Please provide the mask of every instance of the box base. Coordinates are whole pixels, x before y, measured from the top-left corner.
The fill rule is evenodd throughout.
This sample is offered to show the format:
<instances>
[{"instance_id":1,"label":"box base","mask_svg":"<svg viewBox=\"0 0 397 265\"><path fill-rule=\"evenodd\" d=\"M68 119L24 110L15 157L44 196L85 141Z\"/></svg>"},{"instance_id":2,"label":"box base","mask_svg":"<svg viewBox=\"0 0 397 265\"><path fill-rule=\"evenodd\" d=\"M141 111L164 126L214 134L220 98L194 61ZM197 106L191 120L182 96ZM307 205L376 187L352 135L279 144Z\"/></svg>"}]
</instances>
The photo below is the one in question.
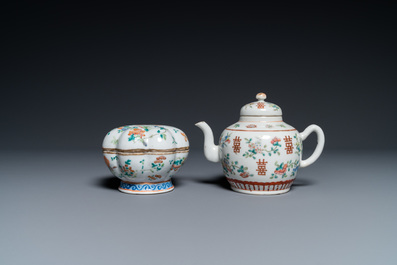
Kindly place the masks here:
<instances>
[{"instance_id":1,"label":"box base","mask_svg":"<svg viewBox=\"0 0 397 265\"><path fill-rule=\"evenodd\" d=\"M174 188L174 186L170 180L162 182L156 182L150 183L152 182L137 183L122 181L121 181L119 189L121 192L131 194L156 194L168 192L172 191Z\"/></svg>"}]
</instances>

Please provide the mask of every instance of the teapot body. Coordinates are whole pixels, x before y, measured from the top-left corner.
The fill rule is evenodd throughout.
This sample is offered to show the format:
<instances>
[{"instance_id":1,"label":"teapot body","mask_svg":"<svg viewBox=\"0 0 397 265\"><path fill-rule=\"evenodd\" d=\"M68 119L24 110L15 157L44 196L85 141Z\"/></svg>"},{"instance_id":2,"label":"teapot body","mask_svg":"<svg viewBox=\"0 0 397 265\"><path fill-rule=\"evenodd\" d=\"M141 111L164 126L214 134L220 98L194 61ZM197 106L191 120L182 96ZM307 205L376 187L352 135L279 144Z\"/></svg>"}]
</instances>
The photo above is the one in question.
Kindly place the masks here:
<instances>
[{"instance_id":1,"label":"teapot body","mask_svg":"<svg viewBox=\"0 0 397 265\"><path fill-rule=\"evenodd\" d=\"M219 143L219 155L222 165L224 173L233 190L240 192L254 194L279 194L288 192L297 174L300 164L302 152L302 140L299 132L291 126L285 123L281 119L270 121L240 121L228 127L222 132Z\"/></svg>"},{"instance_id":2,"label":"teapot body","mask_svg":"<svg viewBox=\"0 0 397 265\"><path fill-rule=\"evenodd\" d=\"M267 97L265 93L258 93L256 97L257 101L244 105L240 111L240 121L226 128L221 135L219 145L214 144L212 131L208 124L202 121L195 124L204 132L204 154L210 162L221 162L224 173L233 190L244 193L262 195L281 194L289 191L297 174L298 169L311 165L318 159L323 150L325 142L324 133L320 127L314 124L310 125L301 133L291 126L283 122L281 108L273 103L264 101ZM306 159L302 161L302 142L314 131L317 135L317 145L313 153Z\"/></svg>"}]
</instances>

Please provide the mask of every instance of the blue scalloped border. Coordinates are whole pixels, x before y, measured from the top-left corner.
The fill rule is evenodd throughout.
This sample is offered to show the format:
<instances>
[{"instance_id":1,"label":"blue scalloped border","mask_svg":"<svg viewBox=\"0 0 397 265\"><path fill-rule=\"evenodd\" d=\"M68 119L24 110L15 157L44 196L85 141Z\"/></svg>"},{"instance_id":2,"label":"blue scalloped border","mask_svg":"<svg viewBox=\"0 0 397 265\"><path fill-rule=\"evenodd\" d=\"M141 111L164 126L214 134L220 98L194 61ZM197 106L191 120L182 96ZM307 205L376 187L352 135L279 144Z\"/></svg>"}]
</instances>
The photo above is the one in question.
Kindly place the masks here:
<instances>
[{"instance_id":1,"label":"blue scalloped border","mask_svg":"<svg viewBox=\"0 0 397 265\"><path fill-rule=\"evenodd\" d=\"M169 189L173 187L173 185L171 181L160 183L146 184L148 183L140 184L136 184L128 183L121 181L120 185L120 189L134 191L161 191Z\"/></svg>"}]
</instances>

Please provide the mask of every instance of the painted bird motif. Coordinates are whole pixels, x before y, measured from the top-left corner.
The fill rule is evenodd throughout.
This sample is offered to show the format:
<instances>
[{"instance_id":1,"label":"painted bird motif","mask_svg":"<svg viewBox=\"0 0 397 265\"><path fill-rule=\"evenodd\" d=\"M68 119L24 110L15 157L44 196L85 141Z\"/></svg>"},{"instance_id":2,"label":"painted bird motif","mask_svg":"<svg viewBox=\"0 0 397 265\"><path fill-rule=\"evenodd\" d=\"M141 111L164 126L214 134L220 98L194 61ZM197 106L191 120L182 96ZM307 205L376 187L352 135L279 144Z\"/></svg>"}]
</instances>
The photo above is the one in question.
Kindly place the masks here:
<instances>
[{"instance_id":1,"label":"painted bird motif","mask_svg":"<svg viewBox=\"0 0 397 265\"><path fill-rule=\"evenodd\" d=\"M283 175L286 171L287 169L287 164L284 164L283 166L283 162L280 166L280 167L277 168L275 172L275 174Z\"/></svg>"}]
</instances>

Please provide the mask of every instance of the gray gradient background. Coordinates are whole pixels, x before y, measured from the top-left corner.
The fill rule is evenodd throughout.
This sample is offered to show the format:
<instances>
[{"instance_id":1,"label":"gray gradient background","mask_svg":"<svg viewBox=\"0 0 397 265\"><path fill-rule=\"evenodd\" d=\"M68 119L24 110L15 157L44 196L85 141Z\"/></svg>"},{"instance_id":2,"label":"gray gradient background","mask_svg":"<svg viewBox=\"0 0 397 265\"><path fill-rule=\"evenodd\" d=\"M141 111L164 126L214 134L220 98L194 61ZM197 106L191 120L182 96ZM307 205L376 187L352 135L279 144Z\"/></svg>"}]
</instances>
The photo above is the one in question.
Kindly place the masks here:
<instances>
[{"instance_id":1,"label":"gray gradient background","mask_svg":"<svg viewBox=\"0 0 397 265\"><path fill-rule=\"evenodd\" d=\"M318 5L293 4L284 2L279 5L201 5L197 3L185 6L171 4L118 6L114 5L59 5L54 4L22 5L6 9L7 18L3 25L2 73L1 86L6 93L2 97L1 111L3 122L1 137L8 139L0 144L5 149L59 149L96 148L107 131L123 124L153 123L174 125L185 131L190 137L192 147L202 147L202 134L193 124L204 119L211 125L216 136L227 126L238 120L240 108L246 103L254 101L256 93L262 91L268 94L268 100L281 106L285 121L301 130L311 123L319 124L327 134L327 149L396 149L397 141L393 141L395 124L391 119L397 112L393 90L397 84L395 48L397 44L395 21L396 6L379 0L376 3L347 2L343 5L331 3ZM367 138L379 134L379 124L382 128L383 143Z\"/></svg>"},{"instance_id":2,"label":"gray gradient background","mask_svg":"<svg viewBox=\"0 0 397 265\"><path fill-rule=\"evenodd\" d=\"M342 5L331 2L311 5L298 3L228 5L194 2L186 6L169 3L144 5L58 4L43 2L34 5L21 3L4 6L2 20L1 95L0 166L0 264L103 264L127 262L134 264L242 264L250 262L280 264L395 264L397 260L394 250L397 242L396 216L395 167L397 143L395 139L397 109L395 99L397 60L396 5L386 1L349 1ZM243 195L230 191L222 176L221 167L205 160L201 151L203 135L193 124L204 119L213 128L216 139L225 127L237 121L241 106L254 100L257 92L266 92L270 101L281 106L285 121L301 131L313 122L322 127L326 135L325 153L312 167L301 169L291 192L284 195L267 197ZM109 175L99 150L104 135L115 126L146 123L172 125L186 131L193 151L175 180L176 191L158 196L128 196L117 191L118 180ZM308 156L316 143L313 136L304 142L304 157Z\"/></svg>"}]
</instances>

